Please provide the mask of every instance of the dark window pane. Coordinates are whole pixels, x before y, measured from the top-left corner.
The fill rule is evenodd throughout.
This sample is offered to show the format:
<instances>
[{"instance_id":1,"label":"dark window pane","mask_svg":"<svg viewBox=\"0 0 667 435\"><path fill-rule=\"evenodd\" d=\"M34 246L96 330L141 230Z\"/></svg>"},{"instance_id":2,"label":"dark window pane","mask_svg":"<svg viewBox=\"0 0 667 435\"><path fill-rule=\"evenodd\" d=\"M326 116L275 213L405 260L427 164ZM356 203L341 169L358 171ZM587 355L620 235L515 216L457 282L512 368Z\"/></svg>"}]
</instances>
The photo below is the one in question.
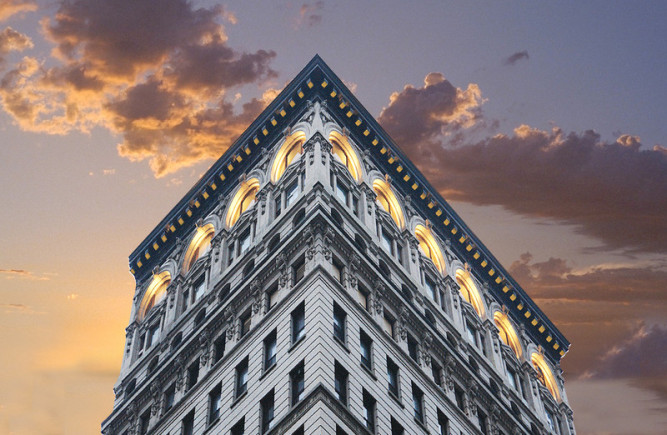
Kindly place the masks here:
<instances>
[{"instance_id":1,"label":"dark window pane","mask_svg":"<svg viewBox=\"0 0 667 435\"><path fill-rule=\"evenodd\" d=\"M347 393L348 373L340 364L336 362L335 365L335 389L338 400L345 405L347 405L347 399L348 395Z\"/></svg>"}]
</instances>

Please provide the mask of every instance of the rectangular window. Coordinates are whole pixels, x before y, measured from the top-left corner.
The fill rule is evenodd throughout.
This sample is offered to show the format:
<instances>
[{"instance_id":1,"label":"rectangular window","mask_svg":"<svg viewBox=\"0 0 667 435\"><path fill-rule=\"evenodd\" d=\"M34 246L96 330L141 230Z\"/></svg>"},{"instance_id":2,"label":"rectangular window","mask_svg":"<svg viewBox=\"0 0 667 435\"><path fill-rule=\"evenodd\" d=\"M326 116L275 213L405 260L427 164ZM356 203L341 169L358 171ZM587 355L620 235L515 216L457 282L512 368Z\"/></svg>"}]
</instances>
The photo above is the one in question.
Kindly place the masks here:
<instances>
[{"instance_id":1,"label":"rectangular window","mask_svg":"<svg viewBox=\"0 0 667 435\"><path fill-rule=\"evenodd\" d=\"M193 286L193 303L197 301L204 295L205 291L205 277L201 276L195 283Z\"/></svg>"},{"instance_id":2,"label":"rectangular window","mask_svg":"<svg viewBox=\"0 0 667 435\"><path fill-rule=\"evenodd\" d=\"M292 431L292 435L305 435L305 427L306 426L302 425L293 432Z\"/></svg>"},{"instance_id":3,"label":"rectangular window","mask_svg":"<svg viewBox=\"0 0 667 435\"><path fill-rule=\"evenodd\" d=\"M404 435L405 432L403 427L399 424L397 420L394 419L394 417L391 417L391 435Z\"/></svg>"},{"instance_id":4,"label":"rectangular window","mask_svg":"<svg viewBox=\"0 0 667 435\"><path fill-rule=\"evenodd\" d=\"M343 273L344 267L338 260L334 258L332 262L333 267L334 277L336 279L342 284L343 282Z\"/></svg>"},{"instance_id":5,"label":"rectangular window","mask_svg":"<svg viewBox=\"0 0 667 435\"><path fill-rule=\"evenodd\" d=\"M335 374L334 372L335 389L336 395L339 401L346 406L348 402L348 372L337 362L335 362Z\"/></svg>"},{"instance_id":6,"label":"rectangular window","mask_svg":"<svg viewBox=\"0 0 667 435\"><path fill-rule=\"evenodd\" d=\"M249 331L251 326L251 311L246 312L240 316L239 320L240 324L240 337L242 337L246 335Z\"/></svg>"},{"instance_id":7,"label":"rectangular window","mask_svg":"<svg viewBox=\"0 0 667 435\"><path fill-rule=\"evenodd\" d=\"M371 433L375 433L375 421L376 401L364 388L363 393L363 413L364 423L366 427Z\"/></svg>"},{"instance_id":8,"label":"rectangular window","mask_svg":"<svg viewBox=\"0 0 667 435\"><path fill-rule=\"evenodd\" d=\"M388 387L388 391L392 394L397 398L399 398L400 387L399 386L399 367L387 356L387 373Z\"/></svg>"},{"instance_id":9,"label":"rectangular window","mask_svg":"<svg viewBox=\"0 0 667 435\"><path fill-rule=\"evenodd\" d=\"M413 383L412 386L412 394L413 404L414 416L416 420L423 424L425 423L424 416L423 392Z\"/></svg>"},{"instance_id":10,"label":"rectangular window","mask_svg":"<svg viewBox=\"0 0 667 435\"><path fill-rule=\"evenodd\" d=\"M336 425L336 435L347 435L347 434L340 426Z\"/></svg>"},{"instance_id":11,"label":"rectangular window","mask_svg":"<svg viewBox=\"0 0 667 435\"><path fill-rule=\"evenodd\" d=\"M440 409L437 410L438 426L438 435L448 435L449 427L449 420L445 415Z\"/></svg>"},{"instance_id":12,"label":"rectangular window","mask_svg":"<svg viewBox=\"0 0 667 435\"><path fill-rule=\"evenodd\" d=\"M455 386L454 388L455 400L458 408L463 411L465 410L464 403L464 393L462 389L456 385Z\"/></svg>"},{"instance_id":13,"label":"rectangular window","mask_svg":"<svg viewBox=\"0 0 667 435\"><path fill-rule=\"evenodd\" d=\"M276 362L277 330L273 330L264 340L264 369L265 371L274 366Z\"/></svg>"},{"instance_id":14,"label":"rectangular window","mask_svg":"<svg viewBox=\"0 0 667 435\"><path fill-rule=\"evenodd\" d=\"M187 390L191 389L198 381L199 373L199 364L200 366L199 357L188 367L187 374Z\"/></svg>"},{"instance_id":15,"label":"rectangular window","mask_svg":"<svg viewBox=\"0 0 667 435\"><path fill-rule=\"evenodd\" d=\"M556 431L556 427L555 420L553 415L550 411L546 410L545 409L546 418L548 425L551 431L554 432Z\"/></svg>"},{"instance_id":16,"label":"rectangular window","mask_svg":"<svg viewBox=\"0 0 667 435\"><path fill-rule=\"evenodd\" d=\"M300 259L296 261L294 265L292 266L293 270L294 284L295 284L302 280L305 274L305 259L306 258L302 257Z\"/></svg>"},{"instance_id":17,"label":"rectangular window","mask_svg":"<svg viewBox=\"0 0 667 435\"><path fill-rule=\"evenodd\" d=\"M336 196L343 204L348 205L348 196L349 192L347 188L342 183L338 182L336 184Z\"/></svg>"},{"instance_id":18,"label":"rectangular window","mask_svg":"<svg viewBox=\"0 0 667 435\"><path fill-rule=\"evenodd\" d=\"M266 300L267 306L267 312L276 305L278 298L278 284L276 281L267 291L267 296Z\"/></svg>"},{"instance_id":19,"label":"rectangular window","mask_svg":"<svg viewBox=\"0 0 667 435\"><path fill-rule=\"evenodd\" d=\"M425 287L427 291L427 294L430 299L434 301L437 301L436 296L436 288L435 284L430 278L426 277L425 280Z\"/></svg>"},{"instance_id":20,"label":"rectangular window","mask_svg":"<svg viewBox=\"0 0 667 435\"><path fill-rule=\"evenodd\" d=\"M248 372L248 357L247 357L238 364L235 371L236 373L236 385L235 398L237 398L244 394L247 390Z\"/></svg>"},{"instance_id":21,"label":"rectangular window","mask_svg":"<svg viewBox=\"0 0 667 435\"><path fill-rule=\"evenodd\" d=\"M372 339L362 331L360 333L360 343L361 365L372 371Z\"/></svg>"},{"instance_id":22,"label":"rectangular window","mask_svg":"<svg viewBox=\"0 0 667 435\"><path fill-rule=\"evenodd\" d=\"M383 328L385 332L393 338L395 337L394 332L394 330L395 322L393 318L389 317L386 311L383 317Z\"/></svg>"},{"instance_id":23,"label":"rectangular window","mask_svg":"<svg viewBox=\"0 0 667 435\"><path fill-rule=\"evenodd\" d=\"M153 344L157 343L157 342L159 338L159 324L154 324L156 325L151 326L147 334L146 345L146 349L150 348Z\"/></svg>"},{"instance_id":24,"label":"rectangular window","mask_svg":"<svg viewBox=\"0 0 667 435\"><path fill-rule=\"evenodd\" d=\"M195 410L193 409L190 413L185 416L182 421L182 429L181 433L184 435L193 435L194 431L194 416Z\"/></svg>"},{"instance_id":25,"label":"rectangular window","mask_svg":"<svg viewBox=\"0 0 667 435\"><path fill-rule=\"evenodd\" d=\"M485 413L478 407L477 410L477 414L479 426L481 431L484 435L488 435L487 424L487 417Z\"/></svg>"},{"instance_id":26,"label":"rectangular window","mask_svg":"<svg viewBox=\"0 0 667 435\"><path fill-rule=\"evenodd\" d=\"M226 332L223 332L214 342L214 363L218 362L224 355L225 351L226 343Z\"/></svg>"},{"instance_id":27,"label":"rectangular window","mask_svg":"<svg viewBox=\"0 0 667 435\"><path fill-rule=\"evenodd\" d=\"M250 228L247 228L239 237L239 255L243 254L250 248L251 242L250 232Z\"/></svg>"},{"instance_id":28,"label":"rectangular window","mask_svg":"<svg viewBox=\"0 0 667 435\"><path fill-rule=\"evenodd\" d=\"M407 338L407 342L409 355L414 361L418 363L418 356L417 343L415 339L410 335L408 335Z\"/></svg>"},{"instance_id":29,"label":"rectangular window","mask_svg":"<svg viewBox=\"0 0 667 435\"><path fill-rule=\"evenodd\" d=\"M295 182L287 188L285 200L285 207L287 208L296 201L297 198L299 194L298 182Z\"/></svg>"},{"instance_id":30,"label":"rectangular window","mask_svg":"<svg viewBox=\"0 0 667 435\"><path fill-rule=\"evenodd\" d=\"M383 227L381 230L381 239L382 245L387 252L392 256L394 255L393 244L393 240L391 237Z\"/></svg>"},{"instance_id":31,"label":"rectangular window","mask_svg":"<svg viewBox=\"0 0 667 435\"><path fill-rule=\"evenodd\" d=\"M305 304L302 302L291 314L292 327L291 329L292 335L292 344L294 344L305 336Z\"/></svg>"},{"instance_id":32,"label":"rectangular window","mask_svg":"<svg viewBox=\"0 0 667 435\"><path fill-rule=\"evenodd\" d=\"M445 295L443 291L439 291L440 301L440 306L442 310L446 312L446 302Z\"/></svg>"},{"instance_id":33,"label":"rectangular window","mask_svg":"<svg viewBox=\"0 0 667 435\"><path fill-rule=\"evenodd\" d=\"M266 433L272 428L274 420L274 390L270 390L272 391L264 397L260 402L261 429L262 427L261 433Z\"/></svg>"},{"instance_id":34,"label":"rectangular window","mask_svg":"<svg viewBox=\"0 0 667 435\"><path fill-rule=\"evenodd\" d=\"M291 401L292 406L296 405L303 397L305 387L304 372L304 363L302 360L290 373L290 379Z\"/></svg>"},{"instance_id":35,"label":"rectangular window","mask_svg":"<svg viewBox=\"0 0 667 435\"><path fill-rule=\"evenodd\" d=\"M369 308L368 302L369 296L369 292L362 286L358 284L358 288L357 295L358 301L367 311Z\"/></svg>"},{"instance_id":36,"label":"rectangular window","mask_svg":"<svg viewBox=\"0 0 667 435\"><path fill-rule=\"evenodd\" d=\"M466 321L466 328L468 336L469 341L476 347L479 347L477 336L477 332L476 330L469 321Z\"/></svg>"},{"instance_id":37,"label":"rectangular window","mask_svg":"<svg viewBox=\"0 0 667 435\"><path fill-rule=\"evenodd\" d=\"M435 383L439 386L442 386L442 371L441 366L437 363L433 357L432 356L431 361L432 375Z\"/></svg>"},{"instance_id":38,"label":"rectangular window","mask_svg":"<svg viewBox=\"0 0 667 435\"><path fill-rule=\"evenodd\" d=\"M165 412L172 408L174 404L175 400L175 384L171 384L165 391L164 396L164 410Z\"/></svg>"},{"instance_id":39,"label":"rectangular window","mask_svg":"<svg viewBox=\"0 0 667 435\"><path fill-rule=\"evenodd\" d=\"M516 378L516 374L512 369L508 368L507 370L507 374L508 382L513 389L518 391L517 387Z\"/></svg>"},{"instance_id":40,"label":"rectangular window","mask_svg":"<svg viewBox=\"0 0 667 435\"><path fill-rule=\"evenodd\" d=\"M245 417L243 417L231 428L230 432L230 435L244 435L245 425Z\"/></svg>"},{"instance_id":41,"label":"rectangular window","mask_svg":"<svg viewBox=\"0 0 667 435\"><path fill-rule=\"evenodd\" d=\"M150 420L150 409L140 416L139 427L139 433L140 435L144 435L148 433L149 426Z\"/></svg>"},{"instance_id":42,"label":"rectangular window","mask_svg":"<svg viewBox=\"0 0 667 435\"><path fill-rule=\"evenodd\" d=\"M278 195L275 199L274 207L275 211L275 217L278 217L281 213L282 209L281 204L282 206L282 199L280 195Z\"/></svg>"},{"instance_id":43,"label":"rectangular window","mask_svg":"<svg viewBox=\"0 0 667 435\"><path fill-rule=\"evenodd\" d=\"M396 248L397 248L396 252L396 256L399 262L399 264L404 265L403 254L403 248L401 244L397 240Z\"/></svg>"},{"instance_id":44,"label":"rectangular window","mask_svg":"<svg viewBox=\"0 0 667 435\"><path fill-rule=\"evenodd\" d=\"M221 405L222 399L221 390L221 386L219 383L209 394L209 412L208 423L209 425L216 421L220 416Z\"/></svg>"},{"instance_id":45,"label":"rectangular window","mask_svg":"<svg viewBox=\"0 0 667 435\"><path fill-rule=\"evenodd\" d=\"M233 261L234 260L235 246L234 241L230 241L230 243L228 247L228 265L230 265Z\"/></svg>"},{"instance_id":46,"label":"rectangular window","mask_svg":"<svg viewBox=\"0 0 667 435\"><path fill-rule=\"evenodd\" d=\"M346 342L346 313L339 305L334 303L333 318L333 331L334 337L344 343Z\"/></svg>"},{"instance_id":47,"label":"rectangular window","mask_svg":"<svg viewBox=\"0 0 667 435\"><path fill-rule=\"evenodd\" d=\"M357 196L353 196L352 199L352 204L353 212L355 216L359 217L359 203L358 198Z\"/></svg>"}]
</instances>

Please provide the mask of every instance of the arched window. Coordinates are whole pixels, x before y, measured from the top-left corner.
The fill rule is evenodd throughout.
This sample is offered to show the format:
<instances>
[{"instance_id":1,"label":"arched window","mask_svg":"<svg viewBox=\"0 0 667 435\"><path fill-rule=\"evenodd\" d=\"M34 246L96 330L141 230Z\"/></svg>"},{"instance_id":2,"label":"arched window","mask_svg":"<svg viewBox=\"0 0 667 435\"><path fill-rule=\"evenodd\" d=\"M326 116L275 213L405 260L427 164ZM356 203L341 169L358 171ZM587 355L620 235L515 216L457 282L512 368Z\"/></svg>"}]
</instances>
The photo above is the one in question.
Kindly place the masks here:
<instances>
[{"instance_id":1,"label":"arched window","mask_svg":"<svg viewBox=\"0 0 667 435\"><path fill-rule=\"evenodd\" d=\"M469 272L463 269L458 269L456 273L456 279L460 287L460 290L465 300L471 304L480 318L483 317L485 311L482 299L480 294Z\"/></svg>"},{"instance_id":2,"label":"arched window","mask_svg":"<svg viewBox=\"0 0 667 435\"><path fill-rule=\"evenodd\" d=\"M538 377L543 384L545 385L552 395L557 401L560 401L560 395L556 380L548 364L542 355L536 352L534 352L531 357L531 361L534 367L538 374Z\"/></svg>"},{"instance_id":3,"label":"arched window","mask_svg":"<svg viewBox=\"0 0 667 435\"><path fill-rule=\"evenodd\" d=\"M197 260L207 254L210 248L211 241L214 235L214 228L212 224L208 224L201 227L198 227L192 240L185 254L182 271L185 275L191 268Z\"/></svg>"},{"instance_id":4,"label":"arched window","mask_svg":"<svg viewBox=\"0 0 667 435\"><path fill-rule=\"evenodd\" d=\"M271 172L271 179L273 183L276 183L282 176L287 168L293 160L303 152L303 148L302 147L306 140L305 132L297 131L287 137L275 156Z\"/></svg>"},{"instance_id":5,"label":"arched window","mask_svg":"<svg viewBox=\"0 0 667 435\"><path fill-rule=\"evenodd\" d=\"M399 229L403 229L405 226L405 220L399 203L394 193L389 185L386 181L379 179L373 180L373 188L377 196L377 200L384 210L389 213Z\"/></svg>"},{"instance_id":6,"label":"arched window","mask_svg":"<svg viewBox=\"0 0 667 435\"><path fill-rule=\"evenodd\" d=\"M359 182L361 181L362 173L361 165L358 157L352 146L350 144L346 137L335 131L330 134L329 139L332 145L332 153L340 159L342 163L346 166L355 181Z\"/></svg>"},{"instance_id":7,"label":"arched window","mask_svg":"<svg viewBox=\"0 0 667 435\"><path fill-rule=\"evenodd\" d=\"M140 321L143 320L152 308L157 304L165 297L167 288L171 280L171 276L169 272L166 271L154 276L145 293L139 308L139 313L136 320Z\"/></svg>"},{"instance_id":8,"label":"arched window","mask_svg":"<svg viewBox=\"0 0 667 435\"><path fill-rule=\"evenodd\" d=\"M507 315L499 310L494 313L494 321L499 330L499 334L502 341L507 345L512 348L517 358L521 358L522 352L521 345L518 336Z\"/></svg>"},{"instance_id":9,"label":"arched window","mask_svg":"<svg viewBox=\"0 0 667 435\"><path fill-rule=\"evenodd\" d=\"M434 237L429 229L422 225L417 225L415 229L415 235L419 242L420 247L426 257L428 257L434 264L441 274L445 274L445 261L441 251Z\"/></svg>"},{"instance_id":10,"label":"arched window","mask_svg":"<svg viewBox=\"0 0 667 435\"><path fill-rule=\"evenodd\" d=\"M254 204L256 194L260 187L258 179L252 178L241 183L241 184L236 193L231 201L227 214L226 221L227 227L230 228L235 224L243 212L247 210L250 206Z\"/></svg>"}]
</instances>

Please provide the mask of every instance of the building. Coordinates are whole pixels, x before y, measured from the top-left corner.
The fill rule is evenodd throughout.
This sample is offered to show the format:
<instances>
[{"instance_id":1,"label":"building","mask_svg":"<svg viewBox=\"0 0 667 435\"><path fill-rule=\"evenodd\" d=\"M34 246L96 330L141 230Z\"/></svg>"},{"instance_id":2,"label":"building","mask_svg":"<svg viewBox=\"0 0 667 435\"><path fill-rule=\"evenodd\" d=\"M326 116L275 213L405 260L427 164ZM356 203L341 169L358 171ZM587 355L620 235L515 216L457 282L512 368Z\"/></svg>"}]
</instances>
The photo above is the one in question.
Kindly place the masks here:
<instances>
[{"instance_id":1,"label":"building","mask_svg":"<svg viewBox=\"0 0 667 435\"><path fill-rule=\"evenodd\" d=\"M331 70L317 55L266 109L159 224L129 257L136 288L120 376L116 385L113 413L101 424L104 435L141 434L463 434L575 434L559 363L570 344L434 189Z\"/></svg>"}]
</instances>

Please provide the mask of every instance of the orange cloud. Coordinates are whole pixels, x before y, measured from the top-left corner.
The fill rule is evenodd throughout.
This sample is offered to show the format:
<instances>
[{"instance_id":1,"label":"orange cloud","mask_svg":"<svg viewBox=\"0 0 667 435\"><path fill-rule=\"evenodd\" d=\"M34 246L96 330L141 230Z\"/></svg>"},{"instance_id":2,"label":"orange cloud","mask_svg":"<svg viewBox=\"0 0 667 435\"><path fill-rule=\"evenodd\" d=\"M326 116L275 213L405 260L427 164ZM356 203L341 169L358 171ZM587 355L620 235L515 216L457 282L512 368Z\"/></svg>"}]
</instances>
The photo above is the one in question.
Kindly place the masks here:
<instances>
[{"instance_id":1,"label":"orange cloud","mask_svg":"<svg viewBox=\"0 0 667 435\"><path fill-rule=\"evenodd\" d=\"M299 16L296 21L296 28L299 28L303 26L312 27L317 25L321 23L322 19L322 11L324 8L324 2L320 0L315 2L311 4L307 3L302 4L299 10Z\"/></svg>"},{"instance_id":2,"label":"orange cloud","mask_svg":"<svg viewBox=\"0 0 667 435\"><path fill-rule=\"evenodd\" d=\"M37 9L37 5L35 1L29 0L3 0L0 4L0 21L3 21L16 14L22 12L34 11Z\"/></svg>"},{"instance_id":3,"label":"orange cloud","mask_svg":"<svg viewBox=\"0 0 667 435\"><path fill-rule=\"evenodd\" d=\"M45 281L50 280L50 274L35 275L33 272L27 270L21 269L0 269L0 275L4 275L6 279L21 279L34 280Z\"/></svg>"},{"instance_id":4,"label":"orange cloud","mask_svg":"<svg viewBox=\"0 0 667 435\"><path fill-rule=\"evenodd\" d=\"M135 161L148 160L156 176L162 176L204 159L218 157L262 110L266 105L264 98L251 99L237 113L226 97L229 90L242 85L264 82L277 76L268 65L275 56L273 51L259 50L255 53L239 52L228 45L224 27L219 22L221 18L234 23L236 18L221 7L197 8L185 0L166 0L158 5L148 0L117 3L79 0L61 3L55 17L42 19L43 32L54 46L50 60L26 57L5 73L0 82L0 93L3 108L23 130L65 135L72 130L87 132L100 125L123 137L118 149L120 155Z\"/></svg>"}]
</instances>

